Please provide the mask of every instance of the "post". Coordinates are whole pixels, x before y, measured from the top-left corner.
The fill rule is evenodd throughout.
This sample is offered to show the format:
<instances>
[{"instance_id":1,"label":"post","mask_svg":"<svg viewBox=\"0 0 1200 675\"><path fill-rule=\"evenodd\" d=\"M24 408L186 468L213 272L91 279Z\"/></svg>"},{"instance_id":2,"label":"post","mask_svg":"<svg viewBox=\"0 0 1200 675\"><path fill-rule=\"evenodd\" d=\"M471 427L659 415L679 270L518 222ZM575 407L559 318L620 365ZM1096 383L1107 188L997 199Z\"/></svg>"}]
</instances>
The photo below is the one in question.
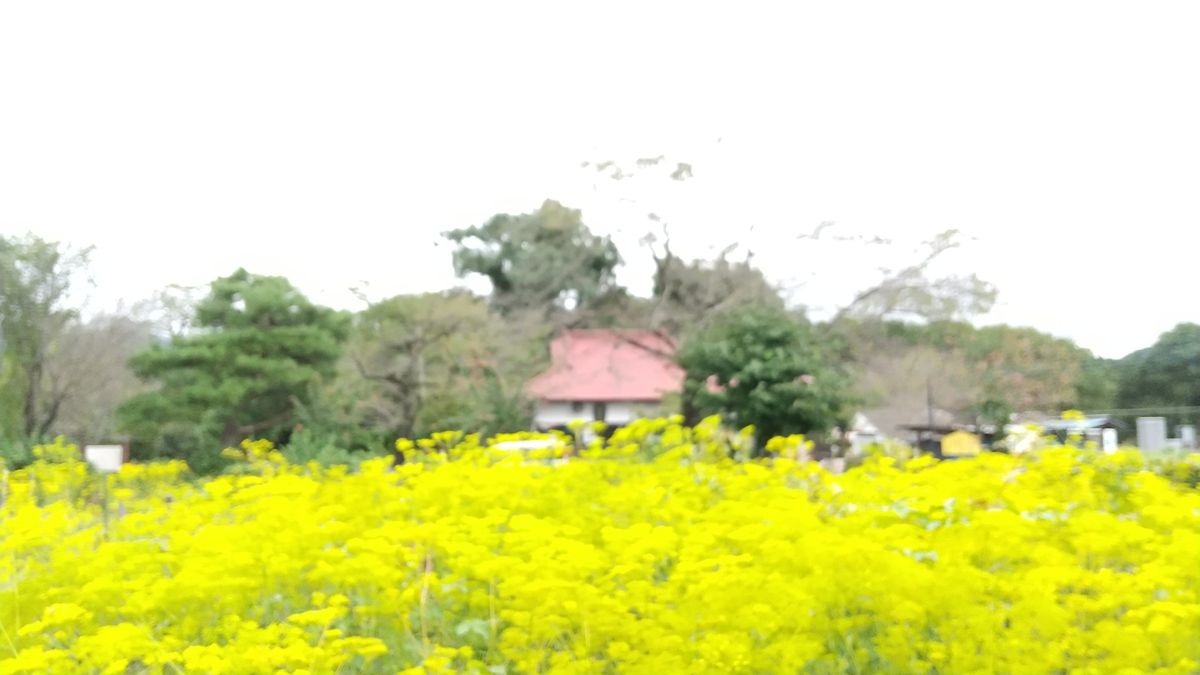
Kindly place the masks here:
<instances>
[{"instance_id":1,"label":"post","mask_svg":"<svg viewBox=\"0 0 1200 675\"><path fill-rule=\"evenodd\" d=\"M103 531L105 539L109 537L109 479L110 475L119 471L128 455L128 446L124 443L120 445L89 445L84 447L84 456L91 470L97 474L101 482L100 491Z\"/></svg>"},{"instance_id":2,"label":"post","mask_svg":"<svg viewBox=\"0 0 1200 675\"><path fill-rule=\"evenodd\" d=\"M105 540L109 539L109 497L108 482L109 474L102 472L98 474L101 481L101 503L103 530L103 536Z\"/></svg>"},{"instance_id":3,"label":"post","mask_svg":"<svg viewBox=\"0 0 1200 675\"><path fill-rule=\"evenodd\" d=\"M934 423L933 402L932 395L931 380L927 377L927 423L931 430Z\"/></svg>"}]
</instances>

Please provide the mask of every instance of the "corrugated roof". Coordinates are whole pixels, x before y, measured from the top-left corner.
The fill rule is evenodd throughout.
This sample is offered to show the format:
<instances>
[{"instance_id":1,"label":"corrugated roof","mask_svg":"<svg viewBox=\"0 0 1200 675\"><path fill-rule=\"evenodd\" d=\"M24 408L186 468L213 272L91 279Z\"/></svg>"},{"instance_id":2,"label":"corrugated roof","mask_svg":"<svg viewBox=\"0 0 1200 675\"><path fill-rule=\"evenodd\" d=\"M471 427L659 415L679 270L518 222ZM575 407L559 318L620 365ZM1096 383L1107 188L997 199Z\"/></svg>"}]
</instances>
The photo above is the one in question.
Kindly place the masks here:
<instances>
[{"instance_id":1,"label":"corrugated roof","mask_svg":"<svg viewBox=\"0 0 1200 675\"><path fill-rule=\"evenodd\" d=\"M1061 431L1084 430L1100 428L1107 426L1121 426L1107 416L1092 416L1081 420L1071 420L1053 419L1042 421L1041 426L1045 429L1051 431Z\"/></svg>"},{"instance_id":2,"label":"corrugated roof","mask_svg":"<svg viewBox=\"0 0 1200 675\"><path fill-rule=\"evenodd\" d=\"M541 400L563 401L659 401L667 393L681 391L684 373L672 360L676 345L669 338L651 331L615 330L571 330L559 335L551 344L551 367L531 381L527 388L529 394Z\"/></svg>"}]
</instances>

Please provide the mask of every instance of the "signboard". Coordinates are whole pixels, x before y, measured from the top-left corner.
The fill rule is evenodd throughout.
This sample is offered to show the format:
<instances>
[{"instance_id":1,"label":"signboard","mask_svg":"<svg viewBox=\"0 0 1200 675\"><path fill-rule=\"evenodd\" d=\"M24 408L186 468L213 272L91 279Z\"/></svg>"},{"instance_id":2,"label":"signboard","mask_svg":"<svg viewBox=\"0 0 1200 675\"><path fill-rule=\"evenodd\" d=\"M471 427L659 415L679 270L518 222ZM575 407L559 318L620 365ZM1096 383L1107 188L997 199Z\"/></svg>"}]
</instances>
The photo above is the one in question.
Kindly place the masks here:
<instances>
[{"instance_id":1,"label":"signboard","mask_svg":"<svg viewBox=\"0 0 1200 675\"><path fill-rule=\"evenodd\" d=\"M84 452L85 460L97 471L103 473L118 472L124 462L124 447L120 445L90 445L85 447Z\"/></svg>"},{"instance_id":2,"label":"signboard","mask_svg":"<svg viewBox=\"0 0 1200 675\"><path fill-rule=\"evenodd\" d=\"M1101 444L1103 452L1110 454L1115 453L1118 448L1118 437L1117 430L1113 428L1106 428L1101 430Z\"/></svg>"},{"instance_id":3,"label":"signboard","mask_svg":"<svg viewBox=\"0 0 1200 675\"><path fill-rule=\"evenodd\" d=\"M965 431L954 431L944 436L941 441L941 452L944 457L961 457L978 455L981 451L981 445L979 437Z\"/></svg>"}]
</instances>

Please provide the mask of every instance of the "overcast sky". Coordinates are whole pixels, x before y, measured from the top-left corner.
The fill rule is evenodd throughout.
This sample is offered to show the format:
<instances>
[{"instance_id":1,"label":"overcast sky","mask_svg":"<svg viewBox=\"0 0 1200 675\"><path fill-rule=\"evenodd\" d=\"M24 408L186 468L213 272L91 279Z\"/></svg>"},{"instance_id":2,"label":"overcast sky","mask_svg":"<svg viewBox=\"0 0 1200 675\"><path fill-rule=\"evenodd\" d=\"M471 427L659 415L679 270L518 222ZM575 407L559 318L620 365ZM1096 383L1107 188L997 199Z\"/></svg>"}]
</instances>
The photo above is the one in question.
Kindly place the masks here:
<instances>
[{"instance_id":1,"label":"overcast sky","mask_svg":"<svg viewBox=\"0 0 1200 675\"><path fill-rule=\"evenodd\" d=\"M644 290L648 254L637 246L651 210L670 219L673 248L699 257L735 242L819 315L877 277L878 266L912 261L911 246L941 230L958 228L973 240L941 262L945 273L976 272L1000 288L999 305L984 321L1032 325L1113 357L1146 345L1177 322L1200 320L1194 292L1200 221L1200 2L815 3L797 7L740 2L709 9L701 3L574 3L224 2L0 2L0 233L25 232L95 246L96 304L139 299L170 283L201 284L241 266L260 273L283 274L320 302L353 308L349 287L365 283L375 298L456 284L440 233L503 212L527 212L549 197L582 209L592 229L615 236L629 262L623 281ZM617 184L579 167L585 161L662 155L693 164L695 178L683 185L649 173ZM827 220L837 233L895 238L896 246L867 248L796 239Z\"/></svg>"}]
</instances>

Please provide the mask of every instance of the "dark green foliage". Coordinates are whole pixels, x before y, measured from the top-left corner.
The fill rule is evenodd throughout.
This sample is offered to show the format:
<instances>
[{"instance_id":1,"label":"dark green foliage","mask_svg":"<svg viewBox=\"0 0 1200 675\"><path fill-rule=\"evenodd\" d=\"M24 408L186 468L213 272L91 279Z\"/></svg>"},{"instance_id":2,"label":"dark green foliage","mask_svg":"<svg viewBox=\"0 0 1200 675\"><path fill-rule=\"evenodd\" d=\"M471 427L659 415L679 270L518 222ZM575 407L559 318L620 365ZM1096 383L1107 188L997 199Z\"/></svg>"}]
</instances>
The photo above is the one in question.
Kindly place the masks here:
<instances>
[{"instance_id":1,"label":"dark green foliage","mask_svg":"<svg viewBox=\"0 0 1200 675\"><path fill-rule=\"evenodd\" d=\"M293 432L286 446L280 450L290 463L302 464L312 462L328 466L341 464L355 467L365 459L387 455L387 451L381 448L370 451L348 445L338 434L315 429L310 427L305 427Z\"/></svg>"},{"instance_id":2,"label":"dark green foliage","mask_svg":"<svg viewBox=\"0 0 1200 675\"><path fill-rule=\"evenodd\" d=\"M1200 406L1200 324L1183 323L1162 335L1154 345L1129 355L1120 363L1120 377L1118 399L1120 406L1129 408L1163 406Z\"/></svg>"},{"instance_id":3,"label":"dark green foliage","mask_svg":"<svg viewBox=\"0 0 1200 675\"><path fill-rule=\"evenodd\" d=\"M1120 374L1119 361L1092 357L1089 352L1088 357L1084 359L1081 371L1075 385L1076 397L1074 408L1084 411L1093 411L1110 410L1116 408Z\"/></svg>"},{"instance_id":4,"label":"dark green foliage","mask_svg":"<svg viewBox=\"0 0 1200 675\"><path fill-rule=\"evenodd\" d=\"M523 381L505 382L505 378L492 367L483 370L472 381L472 388L468 395L458 400L443 397L430 403L421 415L415 436L425 436L435 431L450 430L462 430L468 433L477 433L484 438L500 433L524 430L530 427L532 415L532 402L527 399L522 389Z\"/></svg>"},{"instance_id":5,"label":"dark green foliage","mask_svg":"<svg viewBox=\"0 0 1200 675\"><path fill-rule=\"evenodd\" d=\"M298 423L289 438L289 446L298 443L317 442L351 451L375 455L385 454L391 450L397 434L384 426L376 424L364 414L364 404L373 393L369 383L351 374L350 370L342 369L337 376L320 384L310 399L300 406L297 412Z\"/></svg>"},{"instance_id":6,"label":"dark green foliage","mask_svg":"<svg viewBox=\"0 0 1200 675\"><path fill-rule=\"evenodd\" d=\"M138 376L159 386L156 391L129 399L119 410L124 428L138 440L172 454L182 454L189 457L200 448L233 445L249 435L284 440L316 383L333 373L348 329L348 316L313 304L283 278L252 275L240 269L232 275L212 282L210 294L197 306L197 333L173 339L170 344L151 348L135 357L130 364Z\"/></svg>"},{"instance_id":7,"label":"dark green foliage","mask_svg":"<svg viewBox=\"0 0 1200 675\"><path fill-rule=\"evenodd\" d=\"M32 442L26 439L14 438L7 438L0 435L0 466L9 469L19 469L33 461L34 457L32 453Z\"/></svg>"},{"instance_id":8,"label":"dark green foliage","mask_svg":"<svg viewBox=\"0 0 1200 675\"><path fill-rule=\"evenodd\" d=\"M759 439L794 433L821 435L846 422L851 412L846 380L830 363L816 334L809 325L782 309L752 305L728 312L686 341L679 351L678 360L686 372L684 402L700 414L720 413L740 425L755 425ZM709 379L719 386L718 392L710 390Z\"/></svg>"},{"instance_id":9,"label":"dark green foliage","mask_svg":"<svg viewBox=\"0 0 1200 675\"><path fill-rule=\"evenodd\" d=\"M481 226L474 226L445 233L447 238L459 246L454 253L455 270L459 275L478 274L486 276L492 284L492 302L504 313L525 309L583 307L615 286L614 271L621 261L617 248L609 238L593 235L583 222L580 210L568 208L553 200L546 200L536 212L518 215L498 214Z\"/></svg>"}]
</instances>

